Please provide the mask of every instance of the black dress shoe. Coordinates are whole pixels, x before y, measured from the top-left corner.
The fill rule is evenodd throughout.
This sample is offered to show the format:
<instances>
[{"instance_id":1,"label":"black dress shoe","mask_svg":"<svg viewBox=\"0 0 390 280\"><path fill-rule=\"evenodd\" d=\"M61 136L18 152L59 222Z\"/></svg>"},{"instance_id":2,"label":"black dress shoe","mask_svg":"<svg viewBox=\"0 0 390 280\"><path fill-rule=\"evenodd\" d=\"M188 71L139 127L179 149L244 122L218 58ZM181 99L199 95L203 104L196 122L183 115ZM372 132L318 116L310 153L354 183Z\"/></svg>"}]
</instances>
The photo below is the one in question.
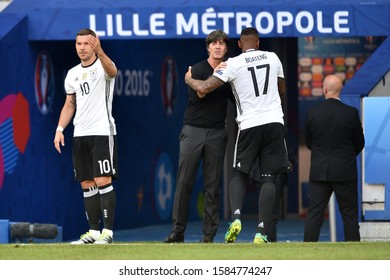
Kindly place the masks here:
<instances>
[{"instance_id":1,"label":"black dress shoe","mask_svg":"<svg viewBox=\"0 0 390 280\"><path fill-rule=\"evenodd\" d=\"M175 231L171 232L169 236L163 241L166 243L180 243L184 242L184 234L179 232L173 232Z\"/></svg>"},{"instance_id":2,"label":"black dress shoe","mask_svg":"<svg viewBox=\"0 0 390 280\"><path fill-rule=\"evenodd\" d=\"M213 239L215 237L211 235L203 235L202 239L198 242L201 243L213 243Z\"/></svg>"}]
</instances>

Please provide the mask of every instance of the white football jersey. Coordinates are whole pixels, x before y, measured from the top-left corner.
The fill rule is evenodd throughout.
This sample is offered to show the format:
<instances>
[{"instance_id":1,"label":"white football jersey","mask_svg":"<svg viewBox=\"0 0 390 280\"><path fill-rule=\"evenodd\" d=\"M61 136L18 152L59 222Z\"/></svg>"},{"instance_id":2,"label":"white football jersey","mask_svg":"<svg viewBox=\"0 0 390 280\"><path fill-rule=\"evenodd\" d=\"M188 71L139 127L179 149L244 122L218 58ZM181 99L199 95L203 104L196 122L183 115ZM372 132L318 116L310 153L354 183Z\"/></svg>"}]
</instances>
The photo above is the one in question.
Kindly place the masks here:
<instances>
[{"instance_id":1,"label":"white football jersey","mask_svg":"<svg viewBox=\"0 0 390 280\"><path fill-rule=\"evenodd\" d=\"M278 89L278 77L284 78L284 74L281 62L276 53L252 49L241 54L226 61L227 68L216 71L213 75L222 80L230 83L236 100L237 112L237 116L236 120L241 130L269 123L278 122L284 124L282 107Z\"/></svg>"},{"instance_id":2,"label":"white football jersey","mask_svg":"<svg viewBox=\"0 0 390 280\"><path fill-rule=\"evenodd\" d=\"M99 59L97 59L93 64L87 67L83 67L81 63L69 70L65 79L65 90L67 94L76 94L76 112L73 120L74 128L74 136L109 135L116 135L116 130L115 121L112 115L112 105L115 77L112 78L106 75Z\"/></svg>"}]
</instances>

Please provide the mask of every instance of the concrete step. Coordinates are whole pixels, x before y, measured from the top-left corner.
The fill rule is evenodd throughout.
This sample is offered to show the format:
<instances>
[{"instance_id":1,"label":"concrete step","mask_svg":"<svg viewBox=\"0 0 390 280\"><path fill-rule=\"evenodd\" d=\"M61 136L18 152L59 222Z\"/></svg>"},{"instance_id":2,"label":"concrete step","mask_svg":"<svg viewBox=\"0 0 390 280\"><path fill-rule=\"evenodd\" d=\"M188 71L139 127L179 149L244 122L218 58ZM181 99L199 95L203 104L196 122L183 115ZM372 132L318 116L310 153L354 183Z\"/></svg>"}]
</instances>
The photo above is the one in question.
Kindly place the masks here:
<instances>
[{"instance_id":1,"label":"concrete step","mask_svg":"<svg viewBox=\"0 0 390 280\"><path fill-rule=\"evenodd\" d=\"M361 241L390 241L390 222L361 222L360 225L360 229Z\"/></svg>"}]
</instances>

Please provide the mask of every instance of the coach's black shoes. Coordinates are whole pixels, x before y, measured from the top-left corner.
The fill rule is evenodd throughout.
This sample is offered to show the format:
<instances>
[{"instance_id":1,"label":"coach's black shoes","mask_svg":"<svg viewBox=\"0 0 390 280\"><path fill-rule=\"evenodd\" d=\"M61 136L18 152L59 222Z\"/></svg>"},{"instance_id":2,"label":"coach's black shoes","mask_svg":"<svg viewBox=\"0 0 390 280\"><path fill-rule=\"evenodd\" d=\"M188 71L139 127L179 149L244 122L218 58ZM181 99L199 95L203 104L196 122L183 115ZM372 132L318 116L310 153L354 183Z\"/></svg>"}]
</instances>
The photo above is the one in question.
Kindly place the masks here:
<instances>
[{"instance_id":1,"label":"coach's black shoes","mask_svg":"<svg viewBox=\"0 0 390 280\"><path fill-rule=\"evenodd\" d=\"M163 241L166 243L180 243L184 242L184 234L180 232L178 232L172 231L168 237Z\"/></svg>"},{"instance_id":2,"label":"coach's black shoes","mask_svg":"<svg viewBox=\"0 0 390 280\"><path fill-rule=\"evenodd\" d=\"M213 243L214 236L212 235L203 235L203 236L199 242L200 243Z\"/></svg>"}]
</instances>

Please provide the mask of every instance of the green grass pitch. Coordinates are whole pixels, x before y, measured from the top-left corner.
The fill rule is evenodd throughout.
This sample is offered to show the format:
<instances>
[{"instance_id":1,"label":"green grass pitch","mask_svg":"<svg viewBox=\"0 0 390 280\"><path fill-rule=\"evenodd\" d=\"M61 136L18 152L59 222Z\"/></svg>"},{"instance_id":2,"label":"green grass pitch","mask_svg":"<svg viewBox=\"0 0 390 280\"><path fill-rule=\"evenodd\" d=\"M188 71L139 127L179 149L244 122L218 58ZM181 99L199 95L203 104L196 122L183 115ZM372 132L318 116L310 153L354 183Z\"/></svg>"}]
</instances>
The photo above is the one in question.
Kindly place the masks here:
<instances>
[{"instance_id":1,"label":"green grass pitch","mask_svg":"<svg viewBox=\"0 0 390 280\"><path fill-rule=\"evenodd\" d=\"M160 242L118 242L108 245L71 245L67 243L33 244L19 244L15 243L0 245L0 260L390 260L390 242L321 242L315 243L293 242L282 242L258 245L247 243L226 244L222 243L205 244L193 243L167 244Z\"/></svg>"}]
</instances>

